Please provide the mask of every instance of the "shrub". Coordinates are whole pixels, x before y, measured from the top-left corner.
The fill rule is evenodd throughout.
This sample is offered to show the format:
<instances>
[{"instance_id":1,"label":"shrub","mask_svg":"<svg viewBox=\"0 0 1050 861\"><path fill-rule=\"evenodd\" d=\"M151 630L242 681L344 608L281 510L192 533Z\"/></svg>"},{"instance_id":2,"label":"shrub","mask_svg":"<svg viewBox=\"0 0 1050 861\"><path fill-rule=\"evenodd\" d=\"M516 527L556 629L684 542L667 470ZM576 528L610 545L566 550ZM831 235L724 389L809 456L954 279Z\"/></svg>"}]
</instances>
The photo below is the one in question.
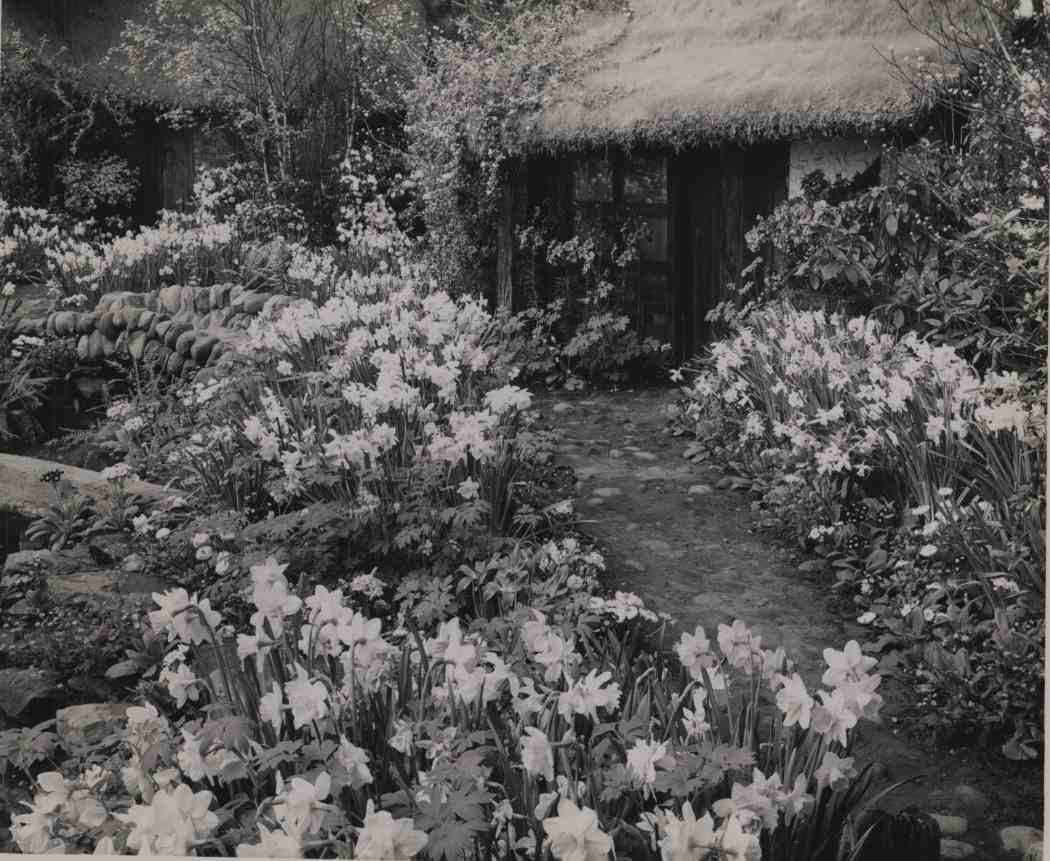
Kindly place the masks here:
<instances>
[{"instance_id":1,"label":"shrub","mask_svg":"<svg viewBox=\"0 0 1050 861\"><path fill-rule=\"evenodd\" d=\"M687 389L682 414L702 439L717 440L754 476L767 504L811 546L822 544L845 584L878 589L884 618L909 617L916 606L922 608L912 638L928 642L932 629L966 631L980 618L1000 632L986 644L991 662L1008 663L1009 644L1024 644L1023 652L1041 648L1045 583L1045 406L1025 403L1017 374L981 376L952 349L927 343L912 332L896 338L872 318L852 318L778 305L753 313L731 338L714 344L702 370ZM1014 725L1026 735L1040 703L1027 697L1004 708L989 674L962 674L969 686L986 685L973 720L997 728ZM875 532L859 530L851 520L879 525ZM924 620L937 622L924 632Z\"/></svg>"}]
</instances>

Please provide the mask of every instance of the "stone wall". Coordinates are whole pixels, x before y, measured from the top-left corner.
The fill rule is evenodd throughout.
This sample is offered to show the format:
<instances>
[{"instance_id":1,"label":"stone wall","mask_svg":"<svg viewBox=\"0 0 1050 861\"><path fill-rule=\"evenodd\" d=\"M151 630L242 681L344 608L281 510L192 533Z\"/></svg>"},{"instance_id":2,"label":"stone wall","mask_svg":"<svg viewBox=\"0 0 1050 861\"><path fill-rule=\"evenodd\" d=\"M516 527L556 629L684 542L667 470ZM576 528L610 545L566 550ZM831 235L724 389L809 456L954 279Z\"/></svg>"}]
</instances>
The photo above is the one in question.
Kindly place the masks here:
<instances>
[{"instance_id":1,"label":"stone wall","mask_svg":"<svg viewBox=\"0 0 1050 861\"><path fill-rule=\"evenodd\" d=\"M166 374L190 377L202 368L215 365L239 343L252 319L260 313L267 314L290 303L293 297L246 289L243 285L219 284L208 287L170 286L151 293L119 292L104 294L93 312L59 311L43 316L21 318L16 324L15 333L39 336L49 334L77 338L77 354L86 363L116 356L129 356L135 361L162 369Z\"/></svg>"},{"instance_id":2,"label":"stone wall","mask_svg":"<svg viewBox=\"0 0 1050 861\"><path fill-rule=\"evenodd\" d=\"M813 171L822 170L829 181L852 178L866 169L881 155L881 146L879 141L868 141L858 138L842 138L823 141L793 141L790 148L789 173L789 197L800 196L802 179Z\"/></svg>"}]
</instances>

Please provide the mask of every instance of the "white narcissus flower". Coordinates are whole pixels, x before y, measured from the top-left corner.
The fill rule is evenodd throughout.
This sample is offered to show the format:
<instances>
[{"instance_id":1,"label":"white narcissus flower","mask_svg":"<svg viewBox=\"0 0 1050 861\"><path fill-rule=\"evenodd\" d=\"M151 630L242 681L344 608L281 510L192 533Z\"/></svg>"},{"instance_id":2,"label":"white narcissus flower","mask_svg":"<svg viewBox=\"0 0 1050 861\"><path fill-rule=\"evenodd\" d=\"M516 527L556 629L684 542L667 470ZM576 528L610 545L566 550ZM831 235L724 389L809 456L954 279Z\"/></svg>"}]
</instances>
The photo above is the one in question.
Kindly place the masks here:
<instances>
[{"instance_id":1,"label":"white narcissus flower","mask_svg":"<svg viewBox=\"0 0 1050 861\"><path fill-rule=\"evenodd\" d=\"M608 671L599 674L596 670L591 670L583 680L573 682L569 690L558 694L558 713L567 719L578 714L585 715L597 722L597 708L614 711L618 708L621 692L618 683L608 683L613 675Z\"/></svg>"},{"instance_id":2,"label":"white narcissus flower","mask_svg":"<svg viewBox=\"0 0 1050 861\"><path fill-rule=\"evenodd\" d=\"M13 815L11 822L11 834L20 851L25 854L65 854L65 842L53 834L53 829L57 821L56 817L33 809L30 813Z\"/></svg>"},{"instance_id":3,"label":"white narcissus flower","mask_svg":"<svg viewBox=\"0 0 1050 861\"><path fill-rule=\"evenodd\" d=\"M656 763L667 756L666 744L640 740L626 753L627 771L634 781L646 787L651 786L656 781Z\"/></svg>"},{"instance_id":4,"label":"white narcissus flower","mask_svg":"<svg viewBox=\"0 0 1050 861\"><path fill-rule=\"evenodd\" d=\"M286 789L279 772L277 776L276 796L273 807L274 816L287 834L301 838L305 834L316 832L321 826L324 814L323 802L331 792L331 776L326 772L321 772L313 783L298 777L292 777Z\"/></svg>"},{"instance_id":5,"label":"white narcissus flower","mask_svg":"<svg viewBox=\"0 0 1050 861\"><path fill-rule=\"evenodd\" d=\"M600 830L597 815L594 810L585 807L581 809L569 799L563 797L558 804L557 816L543 820L542 825L550 839L552 855L560 861L605 861L613 847L612 839Z\"/></svg>"},{"instance_id":6,"label":"white narcissus flower","mask_svg":"<svg viewBox=\"0 0 1050 861\"><path fill-rule=\"evenodd\" d=\"M824 649L823 655L828 668L824 673L821 680L822 684L834 687L848 680L853 681L861 681L866 674L878 663L877 659L864 655L858 641L850 640L842 651L829 648Z\"/></svg>"},{"instance_id":7,"label":"white narcissus flower","mask_svg":"<svg viewBox=\"0 0 1050 861\"><path fill-rule=\"evenodd\" d=\"M745 830L740 819L735 815L730 815L716 834L716 843L721 861L761 861L761 848L758 836Z\"/></svg>"},{"instance_id":8,"label":"white narcissus flower","mask_svg":"<svg viewBox=\"0 0 1050 861\"><path fill-rule=\"evenodd\" d=\"M358 835L358 841L354 851L355 858L364 859L382 859L392 861L408 861L422 850L427 842L427 836L425 832L415 829L412 819L395 819L386 811L377 812L373 801L369 799L363 824Z\"/></svg>"},{"instance_id":9,"label":"white narcissus flower","mask_svg":"<svg viewBox=\"0 0 1050 861\"><path fill-rule=\"evenodd\" d=\"M520 739L522 764L527 773L533 776L541 775L550 782L554 779L554 767L553 750L546 734L536 727L525 727L525 733Z\"/></svg>"},{"instance_id":10,"label":"white narcissus flower","mask_svg":"<svg viewBox=\"0 0 1050 861\"><path fill-rule=\"evenodd\" d=\"M845 788L851 779L858 775L854 767L854 760L851 756L843 758L828 750L824 755L820 767L816 770L815 775L819 789L829 786L834 790L839 790Z\"/></svg>"},{"instance_id":11,"label":"white narcissus flower","mask_svg":"<svg viewBox=\"0 0 1050 861\"><path fill-rule=\"evenodd\" d=\"M344 773L345 777L344 783L349 785L355 790L373 782L373 776L368 766L369 758L365 750L352 744L349 740L343 737L335 754L336 761Z\"/></svg>"},{"instance_id":12,"label":"white narcissus flower","mask_svg":"<svg viewBox=\"0 0 1050 861\"><path fill-rule=\"evenodd\" d=\"M479 494L480 484L472 478L468 477L459 484L457 490L460 497L467 501L477 500Z\"/></svg>"},{"instance_id":13,"label":"white narcissus flower","mask_svg":"<svg viewBox=\"0 0 1050 861\"><path fill-rule=\"evenodd\" d=\"M390 747L407 756L412 749L414 737L412 726L408 721L401 719L396 719L394 727L394 735L387 741Z\"/></svg>"},{"instance_id":14,"label":"white narcissus flower","mask_svg":"<svg viewBox=\"0 0 1050 861\"><path fill-rule=\"evenodd\" d=\"M682 818L679 819L669 812L662 824L665 835L659 842L662 861L695 861L699 858L703 858L708 850L716 847L714 823L709 812L698 820L690 802L684 802L682 808Z\"/></svg>"},{"instance_id":15,"label":"white narcissus flower","mask_svg":"<svg viewBox=\"0 0 1050 861\"><path fill-rule=\"evenodd\" d=\"M187 855L195 842L206 839L220 822L217 815L209 810L213 797L208 790L194 793L190 787L181 784L173 788L169 787L155 793L149 805L133 805L126 814L117 814L117 818L132 826L127 843L128 847L142 854Z\"/></svg>"},{"instance_id":16,"label":"white narcissus flower","mask_svg":"<svg viewBox=\"0 0 1050 861\"><path fill-rule=\"evenodd\" d=\"M183 744L177 755L177 763L184 774L192 781L199 782L208 775L208 769L201 751L201 740L184 727L181 731L183 738Z\"/></svg>"},{"instance_id":17,"label":"white narcissus flower","mask_svg":"<svg viewBox=\"0 0 1050 861\"><path fill-rule=\"evenodd\" d=\"M258 828L260 833L260 842L256 844L239 844L236 848L237 857L278 858L302 858L301 842L298 838L287 834L281 829L270 830L260 824Z\"/></svg>"},{"instance_id":18,"label":"white narcissus flower","mask_svg":"<svg viewBox=\"0 0 1050 861\"><path fill-rule=\"evenodd\" d=\"M807 692L804 682L799 674L795 673L784 679L783 685L776 695L776 703L778 707L784 714L784 726L791 726L796 724L803 729L809 729L814 700Z\"/></svg>"},{"instance_id":19,"label":"white narcissus flower","mask_svg":"<svg viewBox=\"0 0 1050 861\"><path fill-rule=\"evenodd\" d=\"M703 668L712 669L717 665L718 660L711 650L710 643L702 626L697 626L693 634L683 633L679 641L675 646L675 650L683 666L695 681L703 678Z\"/></svg>"},{"instance_id":20,"label":"white narcissus flower","mask_svg":"<svg viewBox=\"0 0 1050 861\"><path fill-rule=\"evenodd\" d=\"M283 696L279 683L274 681L270 692L260 697L259 712L261 718L272 725L275 733L279 735L283 724L282 712L283 708Z\"/></svg>"},{"instance_id":21,"label":"white narcissus flower","mask_svg":"<svg viewBox=\"0 0 1050 861\"><path fill-rule=\"evenodd\" d=\"M209 534L205 532L198 532L193 535L191 541L193 548L199 548L208 544L212 540Z\"/></svg>"},{"instance_id":22,"label":"white narcissus flower","mask_svg":"<svg viewBox=\"0 0 1050 861\"><path fill-rule=\"evenodd\" d=\"M323 719L329 712L328 691L321 681L311 681L305 667L296 663L297 678L285 683L285 690L292 712L294 725L297 730L314 721Z\"/></svg>"},{"instance_id":23,"label":"white narcissus flower","mask_svg":"<svg viewBox=\"0 0 1050 861\"><path fill-rule=\"evenodd\" d=\"M718 644L720 649L730 665L750 675L757 661L761 661L761 637L753 635L745 623L738 619L733 622L731 626L720 624L718 630Z\"/></svg>"},{"instance_id":24,"label":"white narcissus flower","mask_svg":"<svg viewBox=\"0 0 1050 861\"><path fill-rule=\"evenodd\" d=\"M848 745L848 731L857 724L858 718L855 712L851 709L840 688L829 694L826 690L818 692L823 704L814 707L812 718L812 726L819 733L838 743L844 747Z\"/></svg>"},{"instance_id":25,"label":"white narcissus flower","mask_svg":"<svg viewBox=\"0 0 1050 861\"><path fill-rule=\"evenodd\" d=\"M186 663L180 663L176 670L166 669L160 673L159 681L167 686L168 691L175 700L178 708L184 707L188 699L196 702L199 698L200 694L197 686L200 681Z\"/></svg>"}]
</instances>

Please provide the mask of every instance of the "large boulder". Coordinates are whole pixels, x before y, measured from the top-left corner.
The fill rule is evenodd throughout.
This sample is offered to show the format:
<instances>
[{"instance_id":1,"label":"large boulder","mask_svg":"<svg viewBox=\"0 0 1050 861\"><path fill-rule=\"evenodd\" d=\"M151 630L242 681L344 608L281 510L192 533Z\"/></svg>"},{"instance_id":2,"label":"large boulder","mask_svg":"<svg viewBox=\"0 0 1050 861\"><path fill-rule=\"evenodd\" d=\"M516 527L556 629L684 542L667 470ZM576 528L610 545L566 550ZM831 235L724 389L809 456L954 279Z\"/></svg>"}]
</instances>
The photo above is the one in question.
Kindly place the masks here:
<instances>
[{"instance_id":1,"label":"large boulder","mask_svg":"<svg viewBox=\"0 0 1050 861\"><path fill-rule=\"evenodd\" d=\"M70 482L80 492L98 500L109 493L109 484L99 472L60 464L51 461L0 452L0 488L4 489L0 501L0 509L8 509L27 516L36 516L47 508L51 501L50 486L40 480L42 475L57 468L62 470L62 478ZM141 495L154 502L159 502L177 494L160 485L142 481L128 481L125 486L129 492Z\"/></svg>"},{"instance_id":2,"label":"large boulder","mask_svg":"<svg viewBox=\"0 0 1050 861\"><path fill-rule=\"evenodd\" d=\"M100 744L104 739L118 731L126 724L128 705L116 703L90 703L70 707L59 710L56 715L56 732L65 747L73 751L90 749Z\"/></svg>"},{"instance_id":3,"label":"large boulder","mask_svg":"<svg viewBox=\"0 0 1050 861\"><path fill-rule=\"evenodd\" d=\"M26 573L36 566L42 566L48 574L57 574L62 575L71 573L83 564L82 561L50 550L21 550L7 555L3 567L3 576Z\"/></svg>"}]
</instances>

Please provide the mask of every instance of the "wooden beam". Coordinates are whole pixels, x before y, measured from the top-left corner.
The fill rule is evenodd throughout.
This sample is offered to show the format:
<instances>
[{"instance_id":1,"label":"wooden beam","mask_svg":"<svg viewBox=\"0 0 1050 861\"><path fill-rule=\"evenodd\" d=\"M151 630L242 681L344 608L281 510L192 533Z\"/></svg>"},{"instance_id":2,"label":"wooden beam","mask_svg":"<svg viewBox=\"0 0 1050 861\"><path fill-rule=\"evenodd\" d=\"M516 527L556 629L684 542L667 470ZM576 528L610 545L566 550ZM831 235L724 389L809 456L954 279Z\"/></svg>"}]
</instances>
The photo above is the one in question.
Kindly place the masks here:
<instances>
[{"instance_id":1,"label":"wooden beam","mask_svg":"<svg viewBox=\"0 0 1050 861\"><path fill-rule=\"evenodd\" d=\"M512 313L520 299L515 288L515 260L517 249L517 228L525 205L526 185L526 168L520 161L514 161L508 165L506 178L503 184L498 233L497 280L497 308Z\"/></svg>"}]
</instances>

